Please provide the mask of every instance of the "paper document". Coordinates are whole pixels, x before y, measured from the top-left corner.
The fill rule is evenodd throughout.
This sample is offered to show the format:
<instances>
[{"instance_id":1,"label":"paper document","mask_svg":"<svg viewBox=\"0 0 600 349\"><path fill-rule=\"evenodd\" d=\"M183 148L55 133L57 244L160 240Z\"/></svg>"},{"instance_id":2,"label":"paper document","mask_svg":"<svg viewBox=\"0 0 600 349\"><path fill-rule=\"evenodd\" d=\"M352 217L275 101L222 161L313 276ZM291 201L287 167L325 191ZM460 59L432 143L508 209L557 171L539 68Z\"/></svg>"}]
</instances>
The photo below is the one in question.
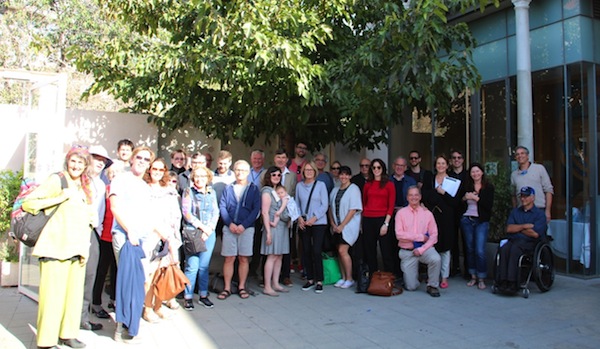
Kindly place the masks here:
<instances>
[{"instance_id":1,"label":"paper document","mask_svg":"<svg viewBox=\"0 0 600 349\"><path fill-rule=\"evenodd\" d=\"M450 196L455 197L457 193L461 183L461 180L448 176L444 178L444 179L441 186Z\"/></svg>"}]
</instances>

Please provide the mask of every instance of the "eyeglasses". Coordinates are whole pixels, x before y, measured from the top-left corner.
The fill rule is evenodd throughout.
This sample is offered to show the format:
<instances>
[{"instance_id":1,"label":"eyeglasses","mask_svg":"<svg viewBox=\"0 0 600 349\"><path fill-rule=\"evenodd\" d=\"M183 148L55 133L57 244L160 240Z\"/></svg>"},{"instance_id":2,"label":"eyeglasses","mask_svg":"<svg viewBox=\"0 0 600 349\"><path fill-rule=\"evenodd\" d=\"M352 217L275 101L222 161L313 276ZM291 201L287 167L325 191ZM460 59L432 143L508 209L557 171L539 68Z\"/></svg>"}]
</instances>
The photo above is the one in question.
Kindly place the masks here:
<instances>
[{"instance_id":1,"label":"eyeglasses","mask_svg":"<svg viewBox=\"0 0 600 349\"><path fill-rule=\"evenodd\" d=\"M306 150L309 148L302 146L298 146L295 148L302 150Z\"/></svg>"},{"instance_id":2,"label":"eyeglasses","mask_svg":"<svg viewBox=\"0 0 600 349\"><path fill-rule=\"evenodd\" d=\"M178 161L182 161L186 159L182 157L181 157L174 157L173 160Z\"/></svg>"},{"instance_id":3,"label":"eyeglasses","mask_svg":"<svg viewBox=\"0 0 600 349\"><path fill-rule=\"evenodd\" d=\"M150 158L139 156L141 155L136 155L135 158L137 160L141 160L147 163L148 163L152 160Z\"/></svg>"},{"instance_id":4,"label":"eyeglasses","mask_svg":"<svg viewBox=\"0 0 600 349\"><path fill-rule=\"evenodd\" d=\"M315 162L325 162L325 159L322 159L318 158L320 159L315 159Z\"/></svg>"},{"instance_id":5,"label":"eyeglasses","mask_svg":"<svg viewBox=\"0 0 600 349\"><path fill-rule=\"evenodd\" d=\"M157 171L164 172L167 170L164 168L156 168L154 167L150 169L153 171Z\"/></svg>"},{"instance_id":6,"label":"eyeglasses","mask_svg":"<svg viewBox=\"0 0 600 349\"><path fill-rule=\"evenodd\" d=\"M415 160L419 159L419 157L409 157L410 160Z\"/></svg>"},{"instance_id":7,"label":"eyeglasses","mask_svg":"<svg viewBox=\"0 0 600 349\"><path fill-rule=\"evenodd\" d=\"M369 164L360 164L360 167L368 167L371 165Z\"/></svg>"},{"instance_id":8,"label":"eyeglasses","mask_svg":"<svg viewBox=\"0 0 600 349\"><path fill-rule=\"evenodd\" d=\"M372 166L373 171L374 170L379 170L383 168L380 166Z\"/></svg>"},{"instance_id":9,"label":"eyeglasses","mask_svg":"<svg viewBox=\"0 0 600 349\"><path fill-rule=\"evenodd\" d=\"M394 166L399 167L406 167L406 165L404 164L394 164Z\"/></svg>"},{"instance_id":10,"label":"eyeglasses","mask_svg":"<svg viewBox=\"0 0 600 349\"><path fill-rule=\"evenodd\" d=\"M281 173L271 173L270 176L273 177L281 177Z\"/></svg>"},{"instance_id":11,"label":"eyeglasses","mask_svg":"<svg viewBox=\"0 0 600 349\"><path fill-rule=\"evenodd\" d=\"M336 170L340 170L340 167L332 167L330 168L332 171Z\"/></svg>"}]
</instances>

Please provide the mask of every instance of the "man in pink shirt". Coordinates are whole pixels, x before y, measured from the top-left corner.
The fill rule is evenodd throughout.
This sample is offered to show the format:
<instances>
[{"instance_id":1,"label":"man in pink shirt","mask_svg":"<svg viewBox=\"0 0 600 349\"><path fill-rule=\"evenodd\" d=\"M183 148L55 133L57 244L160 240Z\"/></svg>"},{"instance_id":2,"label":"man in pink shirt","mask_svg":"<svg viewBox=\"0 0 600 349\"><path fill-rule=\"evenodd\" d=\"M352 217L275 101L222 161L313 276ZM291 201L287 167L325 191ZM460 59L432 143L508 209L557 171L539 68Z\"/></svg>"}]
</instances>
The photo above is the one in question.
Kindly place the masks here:
<instances>
[{"instance_id":1,"label":"man in pink shirt","mask_svg":"<svg viewBox=\"0 0 600 349\"><path fill-rule=\"evenodd\" d=\"M400 249L399 256L401 260L401 268L404 274L404 278L405 288L409 291L415 290L419 287L418 272L419 263L426 264L428 269L427 293L434 297L439 297L440 293L438 289L441 264L440 256L433 246L437 243L438 235L438 229L432 213L420 204L422 196L420 190L417 186L410 186L407 194L408 206L401 209L397 212L395 219L395 229L396 235Z\"/></svg>"}]
</instances>

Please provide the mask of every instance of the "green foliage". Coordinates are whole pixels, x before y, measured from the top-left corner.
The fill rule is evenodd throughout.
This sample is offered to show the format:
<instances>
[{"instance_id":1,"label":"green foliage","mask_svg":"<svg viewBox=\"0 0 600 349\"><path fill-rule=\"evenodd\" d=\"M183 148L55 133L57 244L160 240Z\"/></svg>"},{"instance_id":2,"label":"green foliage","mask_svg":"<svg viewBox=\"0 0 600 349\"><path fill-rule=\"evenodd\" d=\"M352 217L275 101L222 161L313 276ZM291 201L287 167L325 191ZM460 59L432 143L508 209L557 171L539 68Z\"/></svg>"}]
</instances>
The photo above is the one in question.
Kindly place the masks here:
<instances>
[{"instance_id":1,"label":"green foliage","mask_svg":"<svg viewBox=\"0 0 600 349\"><path fill-rule=\"evenodd\" d=\"M18 251L12 242L12 239L9 239L7 233L10 227L10 216L12 211L12 207L15 199L19 194L22 177L22 173L9 170L4 170L0 172L0 260L6 260L13 261L18 260Z\"/></svg>"},{"instance_id":2,"label":"green foliage","mask_svg":"<svg viewBox=\"0 0 600 349\"><path fill-rule=\"evenodd\" d=\"M482 7L498 0L414 0L408 10L397 1L371 0L253 0L196 0L188 1L156 0L100 0L98 8L99 17L113 21L121 30L117 35L96 37L89 47L72 47L69 57L76 59L78 69L94 76L96 80L86 95L105 91L131 105L133 111L150 114L149 119L164 129L174 129L189 124L225 142L232 137L250 145L262 134L269 140L276 136L292 135L308 142L317 148L332 142L340 142L353 148L372 147L387 140L387 129L401 122L401 112L408 107L447 110L454 99L466 88L477 88L481 79L473 66L472 53L475 43L465 24L449 25L446 19L448 13L465 10L478 5Z\"/></svg>"},{"instance_id":3,"label":"green foliage","mask_svg":"<svg viewBox=\"0 0 600 349\"><path fill-rule=\"evenodd\" d=\"M493 209L493 213L490 220L490 227L488 241L493 242L498 242L506 237L506 223L511 210L512 210L512 197L513 193L511 189L510 180L510 172L506 165L500 161L498 163L498 174L494 176L487 176L488 180L493 184L495 188Z\"/></svg>"}]
</instances>

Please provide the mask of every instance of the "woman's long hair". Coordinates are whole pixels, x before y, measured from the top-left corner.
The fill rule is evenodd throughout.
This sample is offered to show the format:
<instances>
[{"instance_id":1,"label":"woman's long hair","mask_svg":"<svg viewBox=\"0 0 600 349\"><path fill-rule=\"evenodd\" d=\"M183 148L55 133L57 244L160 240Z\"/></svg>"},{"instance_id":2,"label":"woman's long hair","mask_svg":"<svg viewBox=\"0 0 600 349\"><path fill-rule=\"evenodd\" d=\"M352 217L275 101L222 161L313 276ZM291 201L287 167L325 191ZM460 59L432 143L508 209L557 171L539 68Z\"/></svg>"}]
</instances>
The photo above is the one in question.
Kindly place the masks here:
<instances>
[{"instance_id":1,"label":"woman's long hair","mask_svg":"<svg viewBox=\"0 0 600 349\"><path fill-rule=\"evenodd\" d=\"M482 172L481 185L481 189L485 188L486 187L488 183L483 166L479 163L475 162L470 164L470 166L468 170L468 173L465 186L465 191L470 192L475 191L474 184L474 182L470 174L472 168L476 167L480 169Z\"/></svg>"},{"instance_id":2,"label":"woman's long hair","mask_svg":"<svg viewBox=\"0 0 600 349\"><path fill-rule=\"evenodd\" d=\"M163 164L164 166L163 176L162 177L159 181L160 186L165 188L168 184L169 178L170 180L168 166L166 162L163 158L158 158L153 161L149 165L148 169L144 175L143 178L146 183L151 184L152 182L151 174L150 174L152 167L154 163L159 162Z\"/></svg>"},{"instance_id":3,"label":"woman's long hair","mask_svg":"<svg viewBox=\"0 0 600 349\"><path fill-rule=\"evenodd\" d=\"M72 156L76 156L81 159L84 160L86 168L84 170L80 178L81 185L86 197L86 203L91 204L93 199L93 195L91 187L91 180L87 173L87 169L91 163L91 156L89 152L87 147L77 145L72 147L67 154L65 158L64 168L67 169L68 163Z\"/></svg>"},{"instance_id":4,"label":"woman's long hair","mask_svg":"<svg viewBox=\"0 0 600 349\"><path fill-rule=\"evenodd\" d=\"M382 171L380 184L380 188L384 188L389 180L389 176L387 172L387 167L385 163L382 159L378 158L372 160L369 168L368 181L374 181L375 179L374 173L372 168L375 163L377 163L382 167Z\"/></svg>"}]
</instances>

